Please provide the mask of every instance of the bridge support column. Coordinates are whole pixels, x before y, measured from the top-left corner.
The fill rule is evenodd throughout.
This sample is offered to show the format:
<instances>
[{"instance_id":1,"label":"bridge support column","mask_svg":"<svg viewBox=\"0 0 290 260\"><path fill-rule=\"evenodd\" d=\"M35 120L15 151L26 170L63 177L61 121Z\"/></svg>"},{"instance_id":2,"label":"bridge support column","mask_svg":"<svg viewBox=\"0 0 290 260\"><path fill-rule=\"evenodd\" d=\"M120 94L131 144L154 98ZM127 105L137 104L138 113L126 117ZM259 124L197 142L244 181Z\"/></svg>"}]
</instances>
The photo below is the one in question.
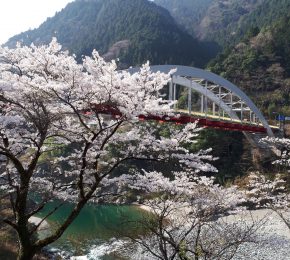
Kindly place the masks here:
<instances>
[{"instance_id":1,"label":"bridge support column","mask_svg":"<svg viewBox=\"0 0 290 260\"><path fill-rule=\"evenodd\" d=\"M176 94L177 96L176 89L176 84L174 84L173 87L173 100L176 101ZM175 102L174 107L175 110L177 108L177 104Z\"/></svg>"},{"instance_id":2,"label":"bridge support column","mask_svg":"<svg viewBox=\"0 0 290 260\"><path fill-rule=\"evenodd\" d=\"M243 102L241 100L241 122L243 122Z\"/></svg>"},{"instance_id":3,"label":"bridge support column","mask_svg":"<svg viewBox=\"0 0 290 260\"><path fill-rule=\"evenodd\" d=\"M222 99L221 98L221 86L219 86L219 91L218 95L219 99L219 106L218 115L220 119L221 115L221 110L220 112L221 108L221 105L220 104Z\"/></svg>"},{"instance_id":4,"label":"bridge support column","mask_svg":"<svg viewBox=\"0 0 290 260\"><path fill-rule=\"evenodd\" d=\"M205 84L206 94L205 98L205 102L204 106L205 110L204 113L205 111L205 117L207 117L208 109L208 99L207 95L208 87L208 81L206 81Z\"/></svg>"},{"instance_id":5,"label":"bridge support column","mask_svg":"<svg viewBox=\"0 0 290 260\"><path fill-rule=\"evenodd\" d=\"M231 90L230 95L230 100L231 106L230 104L231 111L232 113L233 109L233 94ZM231 116L231 122L233 120Z\"/></svg>"},{"instance_id":6,"label":"bridge support column","mask_svg":"<svg viewBox=\"0 0 290 260\"><path fill-rule=\"evenodd\" d=\"M169 84L169 98L168 96L169 101L172 101L173 99L173 80L171 76L171 80Z\"/></svg>"},{"instance_id":7,"label":"bridge support column","mask_svg":"<svg viewBox=\"0 0 290 260\"><path fill-rule=\"evenodd\" d=\"M192 111L192 87L190 88L188 88L188 111L190 115ZM192 81L191 84L192 86Z\"/></svg>"}]
</instances>

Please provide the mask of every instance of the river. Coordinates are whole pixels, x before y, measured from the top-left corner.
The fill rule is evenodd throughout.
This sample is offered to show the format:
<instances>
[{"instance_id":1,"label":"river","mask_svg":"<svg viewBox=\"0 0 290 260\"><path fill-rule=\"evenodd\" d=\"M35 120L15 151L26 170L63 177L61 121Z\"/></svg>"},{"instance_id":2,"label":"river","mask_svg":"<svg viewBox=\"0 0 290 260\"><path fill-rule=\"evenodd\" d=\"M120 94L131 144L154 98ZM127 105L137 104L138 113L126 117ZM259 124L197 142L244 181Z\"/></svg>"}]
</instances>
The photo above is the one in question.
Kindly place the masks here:
<instances>
[{"instance_id":1,"label":"river","mask_svg":"<svg viewBox=\"0 0 290 260\"><path fill-rule=\"evenodd\" d=\"M100 251L104 250L104 246L115 237L119 243L129 229L132 235L142 232L142 228L141 225L136 223L136 221L146 217L146 212L136 206L125 205L121 206L111 205L86 205L80 214L64 233L62 237L56 242L51 245L51 248L55 248L68 253L71 255L86 255L99 248ZM47 221L52 229L62 222L72 209L72 205L68 203L63 206L47 219ZM53 202L48 204L42 212L37 215L39 217L43 217L52 209L57 205L57 202ZM42 231L41 237L47 235L46 231ZM108 257L97 258L100 259L117 259Z\"/></svg>"}]
</instances>

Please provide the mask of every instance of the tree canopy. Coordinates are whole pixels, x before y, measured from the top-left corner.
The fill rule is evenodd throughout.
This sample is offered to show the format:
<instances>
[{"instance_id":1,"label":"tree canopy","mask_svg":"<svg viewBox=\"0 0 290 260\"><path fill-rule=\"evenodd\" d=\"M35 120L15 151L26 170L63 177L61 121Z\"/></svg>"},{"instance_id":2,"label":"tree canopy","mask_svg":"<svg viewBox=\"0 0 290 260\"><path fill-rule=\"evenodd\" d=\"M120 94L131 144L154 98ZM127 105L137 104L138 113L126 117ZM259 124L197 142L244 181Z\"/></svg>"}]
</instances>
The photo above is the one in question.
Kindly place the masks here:
<instances>
[{"instance_id":1,"label":"tree canopy","mask_svg":"<svg viewBox=\"0 0 290 260\"><path fill-rule=\"evenodd\" d=\"M88 201L97 202L101 199L108 200L118 192L118 185L126 182L126 176L114 175L119 167L128 160L145 160L163 162L174 160L185 170L197 173L201 171L217 171L210 163L212 156L208 155L209 150L203 150L193 154L182 144L193 142L197 132L196 124L190 124L182 128L173 125L167 137L160 135L157 128L146 122L139 123L138 115L170 115L172 103L162 101L161 90L168 83L171 74L152 73L148 63L142 66L139 72L132 74L126 71L118 71L114 61L108 63L95 51L80 64L54 40L47 46L22 47L18 45L16 49L0 48L0 145L1 167L0 184L1 194L10 199L10 206L14 214L9 218L3 220L18 233L19 245L19 259L24 260L31 259L37 251L58 239L77 216ZM67 201L75 203L73 209L53 233L43 239L36 236L38 226ZM60 197L59 205L45 216L39 224L31 227L28 219L43 209L47 202ZM41 201L36 205L29 203L31 194L39 194Z\"/></svg>"}]
</instances>

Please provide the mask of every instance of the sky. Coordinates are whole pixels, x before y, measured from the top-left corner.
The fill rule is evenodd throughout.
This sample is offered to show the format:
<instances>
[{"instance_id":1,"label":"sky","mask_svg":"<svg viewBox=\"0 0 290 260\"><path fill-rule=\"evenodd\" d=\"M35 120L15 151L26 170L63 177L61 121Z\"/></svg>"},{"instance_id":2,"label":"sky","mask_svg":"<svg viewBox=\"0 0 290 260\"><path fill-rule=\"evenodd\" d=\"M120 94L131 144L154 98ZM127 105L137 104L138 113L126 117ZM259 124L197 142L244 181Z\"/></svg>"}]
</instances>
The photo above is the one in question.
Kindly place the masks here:
<instances>
[{"instance_id":1,"label":"sky","mask_svg":"<svg viewBox=\"0 0 290 260\"><path fill-rule=\"evenodd\" d=\"M57 11L59 11L66 6L66 4L74 0L2 0L0 3L0 44L5 43L8 39L16 34L23 32L27 30L36 28L49 17L54 16Z\"/></svg>"}]
</instances>

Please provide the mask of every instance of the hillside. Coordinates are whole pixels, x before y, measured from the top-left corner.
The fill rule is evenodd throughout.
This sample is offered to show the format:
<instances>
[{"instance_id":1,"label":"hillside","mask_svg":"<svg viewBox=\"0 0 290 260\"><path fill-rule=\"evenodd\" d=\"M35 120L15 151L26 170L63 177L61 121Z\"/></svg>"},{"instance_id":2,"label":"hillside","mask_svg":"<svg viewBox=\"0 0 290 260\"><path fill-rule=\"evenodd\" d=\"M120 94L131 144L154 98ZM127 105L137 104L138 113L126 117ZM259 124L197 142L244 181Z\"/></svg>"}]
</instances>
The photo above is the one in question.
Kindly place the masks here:
<instances>
[{"instance_id":1,"label":"hillside","mask_svg":"<svg viewBox=\"0 0 290 260\"><path fill-rule=\"evenodd\" d=\"M201 39L206 39L215 41L224 47L231 43L232 40L236 38L236 31L239 26L241 20L246 16L252 13L264 0L220 0L215 0L207 10L204 16L201 20L196 29L196 35Z\"/></svg>"},{"instance_id":2,"label":"hillside","mask_svg":"<svg viewBox=\"0 0 290 260\"><path fill-rule=\"evenodd\" d=\"M27 31L13 37L7 43L8 46L14 46L18 40L27 46L33 42L36 44L48 43L54 35L56 36L59 42L73 53L80 59L81 55L89 55L93 49L97 49L101 54L106 54L106 58L113 58L119 57L123 67L140 64L148 60L153 64L162 64L171 63L189 65L202 66L208 59L208 55L198 42L182 30L179 27L168 11L147 0L78 0L69 4L52 18L48 18L39 28Z\"/></svg>"},{"instance_id":3,"label":"hillside","mask_svg":"<svg viewBox=\"0 0 290 260\"><path fill-rule=\"evenodd\" d=\"M197 0L155 0L156 3L169 10L172 15L180 25L184 27L190 34L195 36L202 40L214 41L218 43L223 47L227 41L235 35L235 32L241 20L247 15L256 9L264 0L203 0L205 1Z\"/></svg>"},{"instance_id":4,"label":"hillside","mask_svg":"<svg viewBox=\"0 0 290 260\"><path fill-rule=\"evenodd\" d=\"M182 27L189 33L200 40L213 41L224 47L232 46L234 44L238 43L252 27L256 27L261 28L265 26L270 25L281 17L288 14L290 9L290 0L203 0L155 0L155 3L169 10L169 11L179 24Z\"/></svg>"},{"instance_id":5,"label":"hillside","mask_svg":"<svg viewBox=\"0 0 290 260\"><path fill-rule=\"evenodd\" d=\"M290 35L290 17L288 15L273 23L269 26L263 27L261 30L257 27L249 31L242 41L234 46L234 48L228 49L209 64L209 68L216 73L220 74L231 81L235 83L248 93L269 117L273 117L273 112L279 112L290 115L290 98L289 94L290 88L290 47L289 43Z\"/></svg>"},{"instance_id":6,"label":"hillside","mask_svg":"<svg viewBox=\"0 0 290 260\"><path fill-rule=\"evenodd\" d=\"M257 27L260 29L266 26L270 26L282 17L284 17L289 14L290 10L290 0L263 0L260 5L259 5L251 12L245 15L240 19L238 24L232 28L235 33L234 37L231 39L241 40L248 31L255 27Z\"/></svg>"},{"instance_id":7,"label":"hillside","mask_svg":"<svg viewBox=\"0 0 290 260\"><path fill-rule=\"evenodd\" d=\"M167 9L179 24L187 30L191 35L195 35L196 31L196 27L204 16L207 10L214 1L215 0L154 0L155 3Z\"/></svg>"}]
</instances>

